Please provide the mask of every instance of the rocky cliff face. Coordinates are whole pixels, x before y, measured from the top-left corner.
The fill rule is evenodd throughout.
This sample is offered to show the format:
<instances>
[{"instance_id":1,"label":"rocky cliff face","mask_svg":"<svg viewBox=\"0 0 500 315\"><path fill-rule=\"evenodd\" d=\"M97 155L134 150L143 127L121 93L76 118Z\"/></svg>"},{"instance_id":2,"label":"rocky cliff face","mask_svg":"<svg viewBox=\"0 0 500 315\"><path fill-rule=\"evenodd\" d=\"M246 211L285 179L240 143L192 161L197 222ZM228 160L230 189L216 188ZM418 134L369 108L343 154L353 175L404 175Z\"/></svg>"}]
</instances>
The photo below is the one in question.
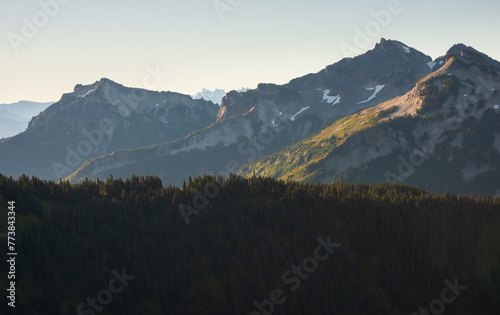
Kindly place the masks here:
<instances>
[{"instance_id":1,"label":"rocky cliff face","mask_svg":"<svg viewBox=\"0 0 500 315\"><path fill-rule=\"evenodd\" d=\"M0 143L0 173L16 176L26 173L48 179L64 178L76 170L88 159L107 154L119 149L129 149L153 145L174 140L206 127L215 122L218 106L205 100L193 100L190 96L169 92L157 92L125 87L106 78L89 85L77 85L72 93L64 94L59 102L55 103L30 121L28 129L24 133Z\"/></svg>"},{"instance_id":2,"label":"rocky cliff face","mask_svg":"<svg viewBox=\"0 0 500 315\"><path fill-rule=\"evenodd\" d=\"M219 109L217 117L217 121L221 121L227 118L246 113L251 109L254 100L251 98L247 98L243 96L244 93L233 91L231 91L225 95L222 100L221 105Z\"/></svg>"}]
</instances>

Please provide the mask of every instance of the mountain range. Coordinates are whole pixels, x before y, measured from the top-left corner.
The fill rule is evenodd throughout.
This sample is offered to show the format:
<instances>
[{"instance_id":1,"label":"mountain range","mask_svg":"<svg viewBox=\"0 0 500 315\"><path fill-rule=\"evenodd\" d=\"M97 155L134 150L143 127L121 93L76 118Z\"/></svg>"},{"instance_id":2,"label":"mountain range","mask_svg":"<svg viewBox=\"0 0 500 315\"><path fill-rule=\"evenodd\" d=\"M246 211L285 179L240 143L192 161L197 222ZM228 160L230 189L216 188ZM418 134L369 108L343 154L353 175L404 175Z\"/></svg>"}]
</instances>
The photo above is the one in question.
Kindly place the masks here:
<instances>
[{"instance_id":1,"label":"mountain range","mask_svg":"<svg viewBox=\"0 0 500 315\"><path fill-rule=\"evenodd\" d=\"M355 58L347 58L326 68L320 72L295 79L284 85L268 84L259 84L256 89L243 92L231 91L224 96L217 115L217 121L211 126L186 137L172 142L135 150L119 151L112 154L87 161L80 169L68 178L73 181L79 181L86 177L93 178L102 178L112 175L125 178L135 174L157 174L164 182L179 185L190 176L199 176L205 174L239 172L242 166L260 157L271 154L297 142L323 129L328 121L374 106L382 101L405 93L411 89L419 78L432 72L428 64L431 58L411 48L408 53L404 44L396 41L383 40L372 50ZM149 163L140 163L146 158Z\"/></svg>"},{"instance_id":2,"label":"mountain range","mask_svg":"<svg viewBox=\"0 0 500 315\"><path fill-rule=\"evenodd\" d=\"M165 184L181 185L190 176L236 173L246 176L258 174L313 183L343 180L376 183L387 180L405 182L439 192L446 190L469 194L500 194L500 185L495 179L500 171L499 76L500 67L498 62L471 47L460 44L452 46L442 57L434 59L417 50L398 41L382 39L372 50L354 58L346 58L320 71L297 78L284 85L262 83L249 91L231 91L223 96L220 107L213 101L205 101L203 95L189 96L171 92L157 92L128 88L104 78L91 85L80 85L31 121L24 133L0 143L1 174L17 176L26 173L49 179L66 178L75 183L87 178L129 177L133 174L159 176Z\"/></svg>"}]
</instances>

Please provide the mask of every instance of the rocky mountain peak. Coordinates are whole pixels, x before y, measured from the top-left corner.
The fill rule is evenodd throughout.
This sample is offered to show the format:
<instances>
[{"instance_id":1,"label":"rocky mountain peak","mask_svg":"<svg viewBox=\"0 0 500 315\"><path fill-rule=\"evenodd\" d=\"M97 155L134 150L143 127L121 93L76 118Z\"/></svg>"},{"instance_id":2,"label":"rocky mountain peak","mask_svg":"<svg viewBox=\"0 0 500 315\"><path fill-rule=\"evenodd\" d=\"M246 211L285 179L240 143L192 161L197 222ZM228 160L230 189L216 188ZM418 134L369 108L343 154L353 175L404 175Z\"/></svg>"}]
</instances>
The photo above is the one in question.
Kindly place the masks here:
<instances>
[{"instance_id":1,"label":"rocky mountain peak","mask_svg":"<svg viewBox=\"0 0 500 315\"><path fill-rule=\"evenodd\" d=\"M243 96L244 92L238 92L233 90L229 92L223 97L218 113L217 118L217 122L233 116L246 113L251 109L252 105L251 101Z\"/></svg>"},{"instance_id":2,"label":"rocky mountain peak","mask_svg":"<svg viewBox=\"0 0 500 315\"><path fill-rule=\"evenodd\" d=\"M386 38L381 38L380 42L375 45L375 49L379 49L386 50L390 47L394 47L393 42L394 41L388 40L384 39Z\"/></svg>"},{"instance_id":3,"label":"rocky mountain peak","mask_svg":"<svg viewBox=\"0 0 500 315\"><path fill-rule=\"evenodd\" d=\"M456 44L451 47L447 52L446 54L447 56L452 55L461 55L464 50L470 50L478 52L475 49L469 46L463 45L465 44L459 43L461 44Z\"/></svg>"},{"instance_id":4,"label":"rocky mountain peak","mask_svg":"<svg viewBox=\"0 0 500 315\"><path fill-rule=\"evenodd\" d=\"M500 67L500 62L497 61L491 58L487 55L481 52L470 46L461 43L452 46L447 52L444 58L448 59L452 56L458 56L467 57L473 59L477 62L481 62L481 60L492 66L496 67Z\"/></svg>"},{"instance_id":5,"label":"rocky mountain peak","mask_svg":"<svg viewBox=\"0 0 500 315\"><path fill-rule=\"evenodd\" d=\"M408 54L412 53L411 52L411 49L409 47L402 43L398 41L392 40L388 40L384 38L382 38L379 43L376 44L374 50L382 51L386 52L391 51L398 51L398 52L402 51Z\"/></svg>"}]
</instances>

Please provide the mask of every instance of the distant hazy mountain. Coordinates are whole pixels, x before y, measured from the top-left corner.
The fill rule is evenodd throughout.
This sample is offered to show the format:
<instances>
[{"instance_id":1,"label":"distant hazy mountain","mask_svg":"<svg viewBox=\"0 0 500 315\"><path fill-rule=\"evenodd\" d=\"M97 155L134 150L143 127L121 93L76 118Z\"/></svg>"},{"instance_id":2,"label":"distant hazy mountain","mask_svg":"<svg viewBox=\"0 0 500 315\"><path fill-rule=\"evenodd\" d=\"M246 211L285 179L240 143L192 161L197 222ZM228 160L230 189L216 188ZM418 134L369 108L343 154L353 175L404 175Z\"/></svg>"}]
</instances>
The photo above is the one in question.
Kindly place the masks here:
<instances>
[{"instance_id":1,"label":"distant hazy mountain","mask_svg":"<svg viewBox=\"0 0 500 315\"><path fill-rule=\"evenodd\" d=\"M51 105L53 102L44 103L25 101L21 101L13 104L0 104L0 139L10 137L24 131L27 127L30 120Z\"/></svg>"},{"instance_id":2,"label":"distant hazy mountain","mask_svg":"<svg viewBox=\"0 0 500 315\"><path fill-rule=\"evenodd\" d=\"M242 165L261 156L271 154L299 141L324 128L325 124L332 120L378 104L386 100L405 93L412 89L419 78L433 72L428 63L433 62L431 58L399 42L383 39L375 48L358 57L344 59L315 74L311 74L295 79L284 85L266 84L259 84L256 89L243 92L231 91L224 96L218 114L217 123L182 139L148 148L137 150L121 151L88 161L68 179L79 181L85 178L105 178L110 175L128 177L134 174L151 174L160 176L165 183L180 184L189 176L238 171Z\"/></svg>"},{"instance_id":3,"label":"distant hazy mountain","mask_svg":"<svg viewBox=\"0 0 500 315\"><path fill-rule=\"evenodd\" d=\"M192 96L193 99L204 99L212 102L219 105L221 104L222 100L226 93L225 91L221 89L217 89L213 91L208 90L206 89L202 89L201 91L193 95ZM249 90L249 88L243 88L243 87L240 89L235 91L240 92L245 92Z\"/></svg>"},{"instance_id":4,"label":"distant hazy mountain","mask_svg":"<svg viewBox=\"0 0 500 315\"><path fill-rule=\"evenodd\" d=\"M19 121L6 118L1 118L0 116L0 139L7 138L15 135L23 131L27 128L28 122L26 121Z\"/></svg>"},{"instance_id":5,"label":"distant hazy mountain","mask_svg":"<svg viewBox=\"0 0 500 315\"><path fill-rule=\"evenodd\" d=\"M60 100L32 119L26 131L0 143L0 173L7 175L18 176L22 174L34 175L48 179L58 179L72 173L88 159L107 154L120 149L132 149L175 140L186 136L193 132L205 128L216 121L218 106L205 100L194 100L189 96L171 92L157 92L140 89L128 88L107 79L103 79L91 85L77 85L72 93L64 94Z\"/></svg>"},{"instance_id":6,"label":"distant hazy mountain","mask_svg":"<svg viewBox=\"0 0 500 315\"><path fill-rule=\"evenodd\" d=\"M0 109L0 118L8 119L18 121L24 121L29 122L30 119L28 119L25 117L19 114L10 112L6 110Z\"/></svg>"},{"instance_id":7,"label":"distant hazy mountain","mask_svg":"<svg viewBox=\"0 0 500 315\"><path fill-rule=\"evenodd\" d=\"M20 101L15 103L9 104L0 104L0 117L3 117L1 113L4 111L14 114L16 114L28 121L33 117L38 115L41 112L54 103L55 102L45 102L45 103L26 101Z\"/></svg>"},{"instance_id":8,"label":"distant hazy mountain","mask_svg":"<svg viewBox=\"0 0 500 315\"><path fill-rule=\"evenodd\" d=\"M387 180L421 186L434 192L442 193L446 190L457 193L480 195L485 194L500 195L500 92L500 63L466 45L454 45L445 56L439 58L435 64L443 63L441 68L420 80L410 92L373 107L336 121L316 135L272 155L251 163L243 168L243 175L250 176L255 174L283 179L325 183L337 180L346 180L352 182L377 183Z\"/></svg>"}]
</instances>

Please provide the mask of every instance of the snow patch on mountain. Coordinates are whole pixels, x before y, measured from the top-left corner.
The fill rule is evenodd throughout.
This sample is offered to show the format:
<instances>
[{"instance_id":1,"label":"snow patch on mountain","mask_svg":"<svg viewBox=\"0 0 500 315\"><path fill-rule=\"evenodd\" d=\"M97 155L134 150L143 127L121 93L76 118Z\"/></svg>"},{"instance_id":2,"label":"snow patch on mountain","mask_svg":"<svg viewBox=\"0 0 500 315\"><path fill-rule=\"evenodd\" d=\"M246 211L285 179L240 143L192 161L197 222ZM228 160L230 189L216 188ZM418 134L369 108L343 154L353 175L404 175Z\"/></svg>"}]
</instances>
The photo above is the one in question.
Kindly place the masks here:
<instances>
[{"instance_id":1,"label":"snow patch on mountain","mask_svg":"<svg viewBox=\"0 0 500 315\"><path fill-rule=\"evenodd\" d=\"M427 63L427 64L431 70L432 70L437 63L432 61L430 62Z\"/></svg>"},{"instance_id":2,"label":"snow patch on mountain","mask_svg":"<svg viewBox=\"0 0 500 315\"><path fill-rule=\"evenodd\" d=\"M374 99L377 95L385 86L386 85L377 85L374 92L367 100L359 102L356 104L361 104L366 103Z\"/></svg>"},{"instance_id":3,"label":"snow patch on mountain","mask_svg":"<svg viewBox=\"0 0 500 315\"><path fill-rule=\"evenodd\" d=\"M323 93L323 98L322 102L326 102L332 104L332 105L336 105L336 104L340 103L341 98L340 94L335 96L329 96L330 91L329 89L327 90L322 91Z\"/></svg>"},{"instance_id":4,"label":"snow patch on mountain","mask_svg":"<svg viewBox=\"0 0 500 315\"><path fill-rule=\"evenodd\" d=\"M307 110L311 107L309 106L303 108L293 116L289 119L292 121L294 121L297 115L298 115L306 110Z\"/></svg>"},{"instance_id":5,"label":"snow patch on mountain","mask_svg":"<svg viewBox=\"0 0 500 315\"><path fill-rule=\"evenodd\" d=\"M94 89L89 89L91 90L87 91L85 95L82 96L84 97L90 94L96 90Z\"/></svg>"}]
</instances>

